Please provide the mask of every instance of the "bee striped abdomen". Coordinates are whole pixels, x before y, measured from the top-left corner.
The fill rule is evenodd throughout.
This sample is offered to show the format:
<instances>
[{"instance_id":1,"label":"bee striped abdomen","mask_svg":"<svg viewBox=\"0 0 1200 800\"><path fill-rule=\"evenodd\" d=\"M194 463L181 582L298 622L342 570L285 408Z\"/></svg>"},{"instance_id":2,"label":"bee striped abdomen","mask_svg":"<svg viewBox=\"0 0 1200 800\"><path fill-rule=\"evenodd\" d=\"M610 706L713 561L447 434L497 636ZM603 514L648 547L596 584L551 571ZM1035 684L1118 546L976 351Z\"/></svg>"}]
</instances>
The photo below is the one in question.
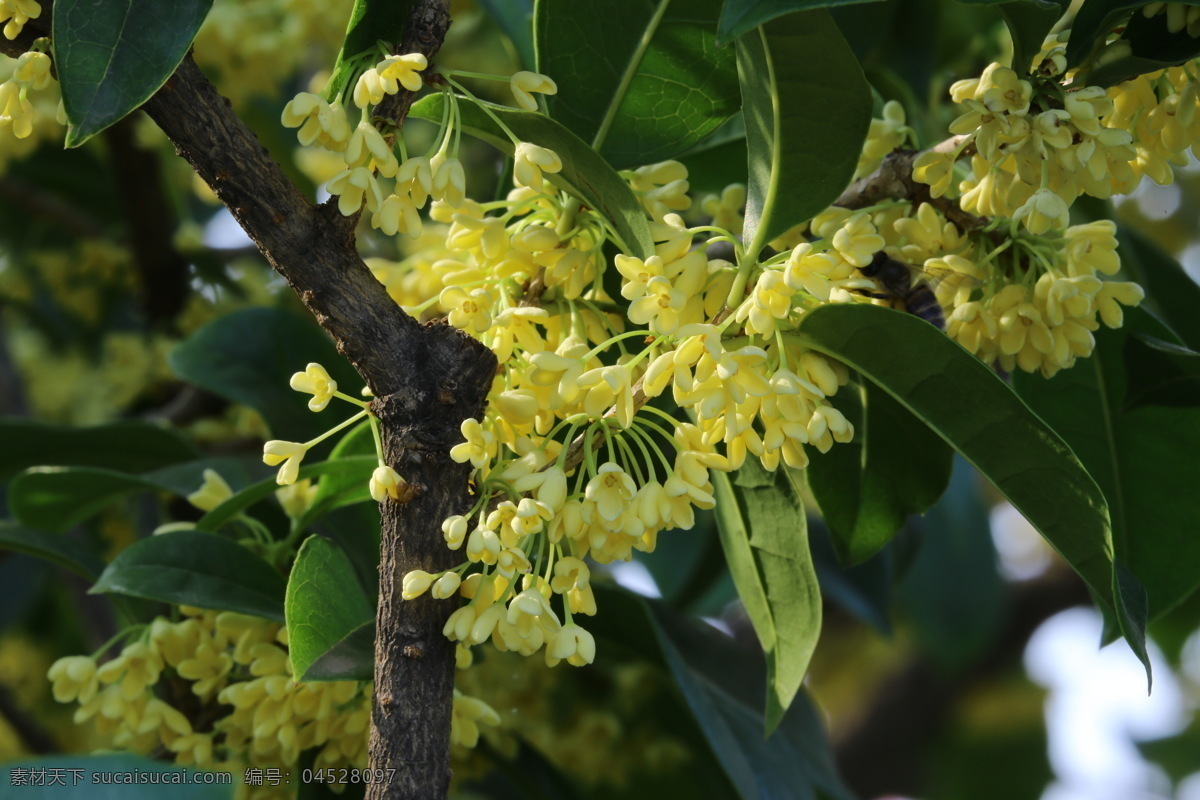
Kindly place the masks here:
<instances>
[{"instance_id":1,"label":"bee striped abdomen","mask_svg":"<svg viewBox=\"0 0 1200 800\"><path fill-rule=\"evenodd\" d=\"M944 312L933 291L926 284L916 284L902 298L907 312L928 322L941 330L945 330L945 319Z\"/></svg>"}]
</instances>

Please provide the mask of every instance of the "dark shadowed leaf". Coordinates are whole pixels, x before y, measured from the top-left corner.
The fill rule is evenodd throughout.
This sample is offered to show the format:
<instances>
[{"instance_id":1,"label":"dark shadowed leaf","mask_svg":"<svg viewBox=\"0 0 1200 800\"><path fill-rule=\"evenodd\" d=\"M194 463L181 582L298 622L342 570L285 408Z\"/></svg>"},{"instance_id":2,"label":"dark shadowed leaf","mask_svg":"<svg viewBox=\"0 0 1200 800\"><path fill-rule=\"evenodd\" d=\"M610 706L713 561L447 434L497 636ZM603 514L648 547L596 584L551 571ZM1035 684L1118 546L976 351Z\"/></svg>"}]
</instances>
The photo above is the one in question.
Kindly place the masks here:
<instances>
[{"instance_id":1,"label":"dark shadowed leaf","mask_svg":"<svg viewBox=\"0 0 1200 800\"><path fill-rule=\"evenodd\" d=\"M50 534L30 529L9 521L0 521L0 550L9 550L35 556L73 571L93 582L104 568L104 563L99 554L92 545L58 534Z\"/></svg>"},{"instance_id":2,"label":"dark shadowed leaf","mask_svg":"<svg viewBox=\"0 0 1200 800\"><path fill-rule=\"evenodd\" d=\"M328 337L313 321L279 309L257 308L237 312L220 317L194 333L171 353L168 360L172 368L183 378L231 401L248 405L263 415L275 437L295 441L307 441L349 415L351 406L336 399L322 412L314 413L306 407L309 396L289 389L291 374L304 371L309 362L323 365L344 393L354 396L362 384L361 378L338 352Z\"/></svg>"},{"instance_id":3,"label":"dark shadowed leaf","mask_svg":"<svg viewBox=\"0 0 1200 800\"><path fill-rule=\"evenodd\" d=\"M195 458L199 452L178 433L169 428L142 422L122 421L94 427L79 427L51 424L22 419L0 418L0 481L6 480L15 473L32 466L46 465L67 466L92 466L127 472L140 472Z\"/></svg>"},{"instance_id":4,"label":"dark shadowed leaf","mask_svg":"<svg viewBox=\"0 0 1200 800\"><path fill-rule=\"evenodd\" d=\"M560 92L547 100L550 115L585 141L591 142L612 165L622 170L673 158L700 142L739 110L739 92L734 52L715 47L715 28L721 0L690 0L686 3L642 0L612 0L602 3L580 3L573 0L542 0L537 3L535 29L539 70L556 80Z\"/></svg>"},{"instance_id":5,"label":"dark shadowed leaf","mask_svg":"<svg viewBox=\"0 0 1200 800\"><path fill-rule=\"evenodd\" d=\"M843 564L858 564L878 552L899 530L910 515L923 513L940 498L950 478L952 451L940 437L882 389L868 380L858 393L852 385L838 393L835 403L855 426L854 439L849 443L836 445L826 454L813 453L806 474L811 490L832 533L834 545Z\"/></svg>"},{"instance_id":6,"label":"dark shadowed leaf","mask_svg":"<svg viewBox=\"0 0 1200 800\"><path fill-rule=\"evenodd\" d=\"M190 530L169 532L138 541L126 548L107 566L91 593L114 593L200 608L233 611L284 622L284 596L286 584L282 575L268 563L231 539L202 531Z\"/></svg>"}]
</instances>

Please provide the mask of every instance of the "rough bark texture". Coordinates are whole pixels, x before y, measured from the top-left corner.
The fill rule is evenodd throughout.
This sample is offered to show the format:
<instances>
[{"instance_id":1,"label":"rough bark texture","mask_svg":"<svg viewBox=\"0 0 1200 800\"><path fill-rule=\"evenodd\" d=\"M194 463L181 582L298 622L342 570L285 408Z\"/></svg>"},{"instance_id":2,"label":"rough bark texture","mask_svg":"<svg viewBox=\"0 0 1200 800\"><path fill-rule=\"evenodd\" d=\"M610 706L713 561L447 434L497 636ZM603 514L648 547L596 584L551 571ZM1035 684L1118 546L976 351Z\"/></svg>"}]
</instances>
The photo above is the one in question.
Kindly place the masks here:
<instances>
[{"instance_id":1,"label":"rough bark texture","mask_svg":"<svg viewBox=\"0 0 1200 800\"><path fill-rule=\"evenodd\" d=\"M373 405L384 426L385 457L419 493L410 503L387 503L384 508L376 646L375 693L369 758L373 769L395 769L396 784L373 784L367 788L367 800L445 797L450 781L449 740L454 670L454 646L441 631L455 604L433 599L429 593L409 602L401 598L402 576L415 568L435 573L453 567L461 558L446 547L439 528L443 518L468 511L471 500L464 490L470 472L469 464L456 464L447 453L462 438L458 428L466 417L482 416L483 400L495 374L496 362L489 350L472 359L462 358L463 345L455 343L449 336L448 347L428 349L428 361L414 377L408 392L381 398Z\"/></svg>"},{"instance_id":2,"label":"rough bark texture","mask_svg":"<svg viewBox=\"0 0 1200 800\"><path fill-rule=\"evenodd\" d=\"M418 492L407 504L387 503L383 509L375 696L370 749L372 769L395 769L393 782L371 785L367 796L374 799L445 797L449 782L449 738L455 649L440 633L453 604L427 599L409 602L400 600L401 576L413 569L441 570L453 565L454 555L445 547L440 528L442 518L467 509L469 468L449 460L448 449L462 438L458 430L464 418L481 415L496 365L492 352L447 324L422 325L401 311L360 259L354 245L355 218L343 218L332 203L314 207L302 195L188 56L161 90L142 107L228 208L273 268L285 278L378 397L373 406L382 423L385 457ZM449 26L448 0L417 0L399 52L422 52L432 62ZM50 28L47 13L13 42L0 39L0 51L16 56ZM404 91L379 109L379 115L400 124L414 98Z\"/></svg>"}]
</instances>

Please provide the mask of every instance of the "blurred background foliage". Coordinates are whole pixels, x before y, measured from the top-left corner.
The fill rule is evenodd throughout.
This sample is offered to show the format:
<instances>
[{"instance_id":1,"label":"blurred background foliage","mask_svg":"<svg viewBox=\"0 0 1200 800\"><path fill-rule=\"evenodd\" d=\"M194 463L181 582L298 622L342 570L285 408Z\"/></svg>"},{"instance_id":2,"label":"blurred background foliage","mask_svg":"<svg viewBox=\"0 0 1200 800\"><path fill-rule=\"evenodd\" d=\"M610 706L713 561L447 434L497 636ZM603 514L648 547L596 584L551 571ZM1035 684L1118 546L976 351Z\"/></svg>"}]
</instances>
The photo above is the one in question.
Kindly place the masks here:
<instances>
[{"instance_id":1,"label":"blurred background foliage","mask_svg":"<svg viewBox=\"0 0 1200 800\"><path fill-rule=\"evenodd\" d=\"M152 123L137 113L73 151L61 149L62 130L47 122L30 140L16 140L0 127L0 411L8 420L0 439L0 481L20 469L72 456L29 421L82 427L128 419L176 428L206 456L237 459L248 483L268 471L258 462L269 421L260 408L232 401L171 355L206 325L248 308L291 314L320 337L289 290ZM1071 782L1070 744L1050 746L1047 729L1064 692L1022 660L1029 640L1060 611L1088 603L1081 583L960 463L944 500L871 561L842 570L820 519L809 526L826 603L825 625L807 687L832 736L833 752L847 785L863 797L904 794L932 800L1046 797L1098 799L1134 796L1119 782L1091 795ZM682 711L679 692L662 661L640 647L601 647L605 654L592 670L546 670L536 661L493 653L461 678L505 717L504 730L458 761L457 788L461 797L678 797L683 786L698 796L724 796L729 782L706 753L711 744ZM95 650L115 628L108 599L86 594L87 582L61 566L0 548L0 763L48 753L85 753L106 744L90 727L71 724L71 708L51 699L46 670L57 657ZM284 100L309 87L320 87L338 49L350 0L217 0L195 44L195 59L306 193L317 190L339 168L278 125ZM941 0L890 0L833 9L881 99L898 99L926 144L953 115L945 90L1012 47L995 11ZM1200 700L1200 602L1194 597L1160 620L1150 632L1158 649L1157 689L1172 708L1145 724L1134 756L1129 718L1109 721L1143 797L1200 797L1185 781L1200 770L1200 727L1191 714ZM627 585L661 595L678 612L704 616L729 635L746 673L759 670L752 630L735 601L712 519L703 518L694 531L661 537L658 551L611 575ZM519 33L530 0L456 0L442 58L447 66L505 74L527 65L529 42ZM1173 187L1152 187L1107 212L1173 257L1200 261L1200 169L1181 170ZM94 546L107 559L157 526L165 508L174 519L193 514L177 500L142 491L125 497L63 535ZM695 193L744 180L744 144L736 134L687 158ZM503 163L492 149L467 141L462 155L472 187L502 185ZM410 254L367 228L359 232L363 256L397 262ZM371 526L370 514L348 513L324 521L329 526ZM415 122L405 130L411 149L425 146L432 131ZM1096 732L1051 726L1051 734L1088 740ZM504 83L477 82L470 87L497 100ZM259 357L267 361L285 356L269 339ZM285 375L303 366L300 352L277 368ZM691 653L699 661L714 658L705 648ZM0 516L10 517L1 487Z\"/></svg>"}]
</instances>

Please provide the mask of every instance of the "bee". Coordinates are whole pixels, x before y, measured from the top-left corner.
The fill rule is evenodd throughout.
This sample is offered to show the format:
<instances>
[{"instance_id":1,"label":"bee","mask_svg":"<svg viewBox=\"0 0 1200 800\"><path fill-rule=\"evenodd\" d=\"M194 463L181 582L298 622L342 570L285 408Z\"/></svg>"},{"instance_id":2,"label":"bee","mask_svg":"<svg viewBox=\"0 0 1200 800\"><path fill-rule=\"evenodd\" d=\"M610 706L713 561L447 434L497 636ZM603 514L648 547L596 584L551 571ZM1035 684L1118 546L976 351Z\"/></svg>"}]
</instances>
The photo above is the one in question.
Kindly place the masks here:
<instances>
[{"instance_id":1,"label":"bee","mask_svg":"<svg viewBox=\"0 0 1200 800\"><path fill-rule=\"evenodd\" d=\"M872 297L897 301L903 304L903 310L928 322L941 330L945 330L945 313L934 291L934 286L945 276L931 276L925 271L892 258L883 251L878 251L868 265L859 269L864 276L873 279L882 287L883 291L864 293ZM950 272L960 279L968 277ZM914 272L920 277L914 281Z\"/></svg>"}]
</instances>

